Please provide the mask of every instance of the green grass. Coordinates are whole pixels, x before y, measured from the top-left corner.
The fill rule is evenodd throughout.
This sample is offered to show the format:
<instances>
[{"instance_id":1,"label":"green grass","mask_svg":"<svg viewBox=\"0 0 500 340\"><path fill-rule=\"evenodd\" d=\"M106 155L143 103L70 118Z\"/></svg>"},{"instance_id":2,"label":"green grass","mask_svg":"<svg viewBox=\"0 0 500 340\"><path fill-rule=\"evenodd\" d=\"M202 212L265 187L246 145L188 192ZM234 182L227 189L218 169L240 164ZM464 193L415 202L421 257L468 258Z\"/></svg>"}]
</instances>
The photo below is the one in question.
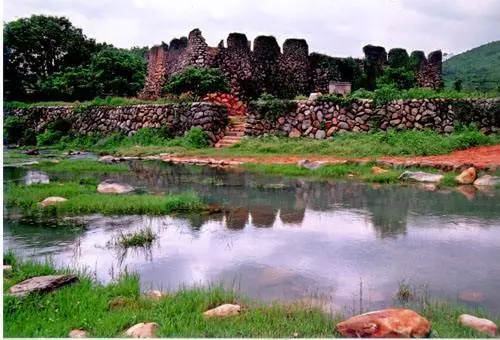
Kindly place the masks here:
<instances>
[{"instance_id":1,"label":"green grass","mask_svg":"<svg viewBox=\"0 0 500 340\"><path fill-rule=\"evenodd\" d=\"M37 184L28 186L12 184L5 185L5 203L7 207L19 207L27 214L60 215L82 215L96 213L108 215L117 214L143 214L158 215L176 213L185 213L200 212L204 210L205 206L197 196L193 193L165 196L161 196L130 194L125 195L103 194L97 193L95 184L90 184L87 179L80 182L76 181L57 181L47 184ZM68 200L56 205L42 208L37 204L44 199L51 196L61 196Z\"/></svg>"},{"instance_id":2,"label":"green grass","mask_svg":"<svg viewBox=\"0 0 500 340\"><path fill-rule=\"evenodd\" d=\"M262 173L272 175L278 175L294 177L314 177L322 179L357 179L368 182L383 183L396 183L399 176L403 171L390 169L385 173L381 174L372 174L371 172L372 164L361 165L355 164L337 164L325 165L317 169L312 170L298 167L297 165L281 164L272 164L246 163L242 166L249 172Z\"/></svg>"},{"instance_id":3,"label":"green grass","mask_svg":"<svg viewBox=\"0 0 500 340\"><path fill-rule=\"evenodd\" d=\"M474 146L495 144L500 143L500 135L486 136L478 131L466 129L465 131L454 133L450 135L444 135L431 131L396 131L380 132L365 134L355 133L335 135L333 139L321 140L306 138L281 138L277 137L255 138L247 138L229 149L223 150L226 154L243 155L278 155L282 154L299 155L323 155L343 157L367 157L390 156L421 156L445 154Z\"/></svg>"},{"instance_id":4,"label":"green grass","mask_svg":"<svg viewBox=\"0 0 500 340\"><path fill-rule=\"evenodd\" d=\"M333 337L341 335L335 331L335 325L343 319L340 315L328 316L318 309L313 309L298 305L289 305L277 303L270 305L251 300L217 286L202 288L184 288L159 300L152 300L140 295L140 279L137 275L125 274L117 281L111 284L105 285L94 282L88 274L79 273L80 282L59 290L53 294L31 295L22 299L4 296L4 336L9 337L66 337L72 329L85 329L91 337L120 337L127 328L139 322L155 322L160 325L158 337L291 337L296 333L301 337ZM423 310L417 310L429 319L432 325L433 336L452 338L477 338L483 335L458 324L457 319L462 312L471 312L461 305L446 303L430 303L424 305ZM13 271L4 277L4 293L14 284L34 276L69 272L69 270L56 270L50 262L42 263L20 260L11 253L4 255L4 260L13 265ZM238 316L222 319L217 318L205 319L201 314L206 310L224 303L239 303L243 308L243 312ZM479 312L478 316L489 317L485 312Z\"/></svg>"},{"instance_id":5,"label":"green grass","mask_svg":"<svg viewBox=\"0 0 500 340\"><path fill-rule=\"evenodd\" d=\"M129 233L125 234L121 234L119 237L118 244L122 247L126 248L133 247L150 246L156 238L156 236L153 232L151 228L147 227L149 228L142 229L136 232Z\"/></svg>"},{"instance_id":6,"label":"green grass","mask_svg":"<svg viewBox=\"0 0 500 340\"><path fill-rule=\"evenodd\" d=\"M59 160L59 162L55 163L51 161L42 161L32 167L49 172L97 172L101 173L118 172L126 172L130 171L130 170L127 164L110 164L102 163L96 160Z\"/></svg>"}]
</instances>

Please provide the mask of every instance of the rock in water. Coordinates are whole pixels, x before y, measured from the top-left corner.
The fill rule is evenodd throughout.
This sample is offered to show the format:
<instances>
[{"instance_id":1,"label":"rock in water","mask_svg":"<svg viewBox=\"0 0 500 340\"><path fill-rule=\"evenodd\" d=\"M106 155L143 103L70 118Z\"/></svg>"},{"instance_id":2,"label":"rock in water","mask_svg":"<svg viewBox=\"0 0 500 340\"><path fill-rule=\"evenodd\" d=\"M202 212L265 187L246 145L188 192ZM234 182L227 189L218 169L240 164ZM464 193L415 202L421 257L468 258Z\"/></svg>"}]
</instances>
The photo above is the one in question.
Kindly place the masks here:
<instances>
[{"instance_id":1,"label":"rock in water","mask_svg":"<svg viewBox=\"0 0 500 340\"><path fill-rule=\"evenodd\" d=\"M423 172L418 171L418 172L405 171L400 175L399 180L408 181L412 181L430 183L438 183L443 177L443 175L439 174L435 174Z\"/></svg>"},{"instance_id":2,"label":"rock in water","mask_svg":"<svg viewBox=\"0 0 500 340\"><path fill-rule=\"evenodd\" d=\"M431 327L428 320L412 310L406 309L385 309L359 315L337 324L336 329L345 337L370 337L383 338L402 337L406 338L415 337L428 337Z\"/></svg>"},{"instance_id":3,"label":"rock in water","mask_svg":"<svg viewBox=\"0 0 500 340\"><path fill-rule=\"evenodd\" d=\"M74 275L50 275L46 276L40 276L31 278L21 282L13 286L9 289L9 293L13 296L24 296L36 292L48 292L56 290L62 287L78 281L78 278Z\"/></svg>"},{"instance_id":4,"label":"rock in water","mask_svg":"<svg viewBox=\"0 0 500 340\"><path fill-rule=\"evenodd\" d=\"M148 323L140 323L133 326L128 329L125 333L125 335L129 337L140 338L156 338L156 332L159 327L158 323L150 322Z\"/></svg>"},{"instance_id":5,"label":"rock in water","mask_svg":"<svg viewBox=\"0 0 500 340\"><path fill-rule=\"evenodd\" d=\"M474 167L470 167L462 172L461 174L455 177L456 181L460 184L473 184L477 177L477 172L475 168Z\"/></svg>"},{"instance_id":6,"label":"rock in water","mask_svg":"<svg viewBox=\"0 0 500 340\"><path fill-rule=\"evenodd\" d=\"M477 302L483 302L485 299L485 297L483 293L479 291L478 292L472 291L461 291L459 295L459 299L463 301L472 303Z\"/></svg>"},{"instance_id":7,"label":"rock in water","mask_svg":"<svg viewBox=\"0 0 500 340\"><path fill-rule=\"evenodd\" d=\"M493 186L500 185L500 177L498 176L484 175L479 178L475 180L473 184L476 186Z\"/></svg>"},{"instance_id":8,"label":"rock in water","mask_svg":"<svg viewBox=\"0 0 500 340\"><path fill-rule=\"evenodd\" d=\"M463 314L459 316L459 321L463 326L471 328L494 337L496 334L498 329L496 324L488 319L480 318L467 314Z\"/></svg>"},{"instance_id":9,"label":"rock in water","mask_svg":"<svg viewBox=\"0 0 500 340\"><path fill-rule=\"evenodd\" d=\"M313 162L306 159L307 160L300 160L297 164L298 167L313 170L317 169L323 166L326 162L322 161L315 161Z\"/></svg>"},{"instance_id":10,"label":"rock in water","mask_svg":"<svg viewBox=\"0 0 500 340\"><path fill-rule=\"evenodd\" d=\"M89 336L87 331L79 329L75 329L70 331L68 336L70 337L68 338L86 338Z\"/></svg>"},{"instance_id":11,"label":"rock in water","mask_svg":"<svg viewBox=\"0 0 500 340\"><path fill-rule=\"evenodd\" d=\"M232 316L240 314L242 308L238 305L230 304L224 304L215 308L204 312L203 315L206 317L225 317Z\"/></svg>"},{"instance_id":12,"label":"rock in water","mask_svg":"<svg viewBox=\"0 0 500 340\"><path fill-rule=\"evenodd\" d=\"M54 197L48 197L39 203L42 207L45 207L58 204L59 203L67 201L67 199L62 197L52 196Z\"/></svg>"},{"instance_id":13,"label":"rock in water","mask_svg":"<svg viewBox=\"0 0 500 340\"><path fill-rule=\"evenodd\" d=\"M371 169L371 173L374 174L381 174L386 173L389 171L387 170L377 166L373 166Z\"/></svg>"},{"instance_id":14,"label":"rock in water","mask_svg":"<svg viewBox=\"0 0 500 340\"><path fill-rule=\"evenodd\" d=\"M126 184L114 183L105 181L98 184L97 191L100 193L108 193L121 194L133 192L135 189L131 186Z\"/></svg>"}]
</instances>

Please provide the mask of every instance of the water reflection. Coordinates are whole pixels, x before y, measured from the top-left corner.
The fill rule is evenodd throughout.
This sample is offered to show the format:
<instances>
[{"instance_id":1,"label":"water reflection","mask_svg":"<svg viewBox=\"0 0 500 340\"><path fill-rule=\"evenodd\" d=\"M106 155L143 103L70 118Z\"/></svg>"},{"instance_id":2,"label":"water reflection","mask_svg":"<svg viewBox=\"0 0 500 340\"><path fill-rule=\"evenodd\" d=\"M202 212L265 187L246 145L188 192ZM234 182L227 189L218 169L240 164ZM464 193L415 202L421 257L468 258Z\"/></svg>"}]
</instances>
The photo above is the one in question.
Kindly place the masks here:
<instances>
[{"instance_id":1,"label":"water reflection","mask_svg":"<svg viewBox=\"0 0 500 340\"><path fill-rule=\"evenodd\" d=\"M204 167L172 166L156 162L132 163L130 173L96 175L100 180L109 179L130 184L151 192L177 193L192 190L208 203L226 205L223 213L207 216L193 215L182 217L115 216L105 217L96 215L76 219L86 227L73 230L30 225L22 220L12 220L16 213L10 210L4 225L4 246L30 256L54 255L57 263L76 267L85 266L93 269L100 280L107 281L124 269L139 272L144 288L175 289L180 285L203 284L225 282L256 298L318 301L307 296L314 292L328 298L319 300L329 305L350 303L359 293L360 277L367 291L364 295L376 306L390 304L401 279L409 276L418 284L429 284L436 295L456 297L459 291L481 292L484 296L483 306L500 314L500 295L496 283L500 278L500 195L498 191L477 191L471 200L461 192L441 191L434 192L411 188L401 188L332 181L319 182L263 176ZM148 226L159 236L157 242L149 249L131 249L125 252L110 248L107 243L121 232L130 232ZM284 189L266 190L266 184L284 184ZM76 174L57 174L68 178ZM26 173L11 174L22 178Z\"/></svg>"}]
</instances>

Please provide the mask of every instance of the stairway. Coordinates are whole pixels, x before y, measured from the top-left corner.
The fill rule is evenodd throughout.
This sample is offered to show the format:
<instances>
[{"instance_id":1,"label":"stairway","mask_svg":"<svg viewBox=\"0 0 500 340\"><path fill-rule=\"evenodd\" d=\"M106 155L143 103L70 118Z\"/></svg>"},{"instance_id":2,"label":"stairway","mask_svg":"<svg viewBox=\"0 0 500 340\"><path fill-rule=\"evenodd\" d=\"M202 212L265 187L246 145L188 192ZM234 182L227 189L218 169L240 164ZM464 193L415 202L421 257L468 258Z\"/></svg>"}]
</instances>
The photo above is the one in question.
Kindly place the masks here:
<instances>
[{"instance_id":1,"label":"stairway","mask_svg":"<svg viewBox=\"0 0 500 340\"><path fill-rule=\"evenodd\" d=\"M239 142L243 138L244 134L245 116L229 116L230 121L225 131L224 136L221 140L219 140L215 146L217 148L222 148L229 147Z\"/></svg>"}]
</instances>

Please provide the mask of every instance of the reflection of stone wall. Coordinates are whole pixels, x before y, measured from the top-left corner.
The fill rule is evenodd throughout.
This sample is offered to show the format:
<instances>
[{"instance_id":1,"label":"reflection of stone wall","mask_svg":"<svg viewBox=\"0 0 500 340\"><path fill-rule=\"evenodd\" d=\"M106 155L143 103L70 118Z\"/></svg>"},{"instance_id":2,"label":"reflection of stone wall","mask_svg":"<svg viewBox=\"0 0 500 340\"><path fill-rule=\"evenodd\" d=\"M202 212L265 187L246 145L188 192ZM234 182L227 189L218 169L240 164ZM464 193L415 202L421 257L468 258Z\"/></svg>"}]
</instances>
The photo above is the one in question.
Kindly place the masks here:
<instances>
[{"instance_id":1,"label":"reflection of stone wall","mask_svg":"<svg viewBox=\"0 0 500 340\"><path fill-rule=\"evenodd\" d=\"M113 107L97 106L92 107L85 114L73 112L73 107L69 106L63 107L33 107L4 110L4 115L18 115L26 118L29 125L39 132L44 130L47 124L59 117L67 119L72 122L72 128L83 134L99 132L105 134L116 132L123 132L130 135L142 128L157 128L166 126L172 131L180 135L192 127L199 127L205 130L214 144L223 136L223 132L228 123L227 110L225 106L213 103L201 102L199 103L184 103L174 104L118 106Z\"/></svg>"},{"instance_id":2,"label":"reflection of stone wall","mask_svg":"<svg viewBox=\"0 0 500 340\"><path fill-rule=\"evenodd\" d=\"M394 101L388 104L376 106L369 100L355 102L350 105L344 106L330 102L312 101L297 101L297 109L279 117L273 123L262 117L255 111L250 111L246 120L245 135L256 136L268 133L273 134L281 134L291 137L309 137L319 139L327 138L340 131L366 132L377 126L384 130L391 128L402 130L407 129L431 129L438 132L450 133L454 130L453 125L457 122L467 124L474 123L485 133L496 132L500 127L500 99L419 99Z\"/></svg>"}]
</instances>

